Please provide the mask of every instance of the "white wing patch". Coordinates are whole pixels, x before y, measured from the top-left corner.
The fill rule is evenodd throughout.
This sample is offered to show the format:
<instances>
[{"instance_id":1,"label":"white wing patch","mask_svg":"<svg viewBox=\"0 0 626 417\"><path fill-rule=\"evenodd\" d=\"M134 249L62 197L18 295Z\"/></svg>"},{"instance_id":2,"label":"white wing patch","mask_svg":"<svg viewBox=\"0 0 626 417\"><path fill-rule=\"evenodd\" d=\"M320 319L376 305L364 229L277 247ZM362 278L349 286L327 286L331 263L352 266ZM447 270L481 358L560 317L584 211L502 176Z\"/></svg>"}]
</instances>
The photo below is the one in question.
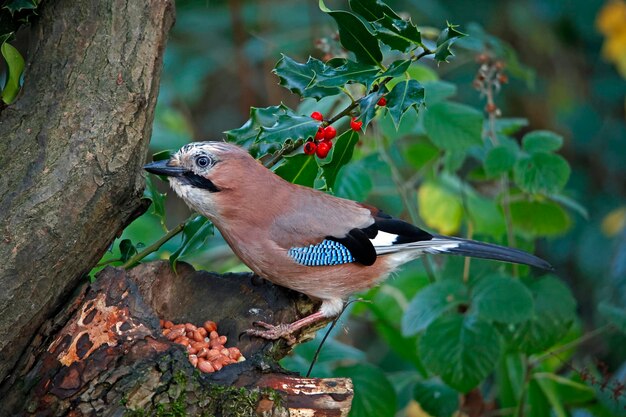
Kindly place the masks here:
<instances>
[{"instance_id":1,"label":"white wing patch","mask_svg":"<svg viewBox=\"0 0 626 417\"><path fill-rule=\"evenodd\" d=\"M376 247L392 246L397 238L398 235L381 231L378 232L374 239L370 239L373 246Z\"/></svg>"}]
</instances>

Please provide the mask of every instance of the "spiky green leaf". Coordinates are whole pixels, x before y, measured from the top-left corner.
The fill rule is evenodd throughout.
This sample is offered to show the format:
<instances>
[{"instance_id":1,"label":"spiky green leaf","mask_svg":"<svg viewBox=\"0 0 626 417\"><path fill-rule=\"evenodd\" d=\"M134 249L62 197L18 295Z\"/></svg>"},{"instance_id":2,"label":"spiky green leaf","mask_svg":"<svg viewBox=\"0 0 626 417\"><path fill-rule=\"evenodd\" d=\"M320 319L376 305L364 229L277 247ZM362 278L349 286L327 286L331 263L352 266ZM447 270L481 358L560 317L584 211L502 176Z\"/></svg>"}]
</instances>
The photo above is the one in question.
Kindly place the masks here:
<instances>
[{"instance_id":1,"label":"spiky green leaf","mask_svg":"<svg viewBox=\"0 0 626 417\"><path fill-rule=\"evenodd\" d=\"M419 107L424 103L424 87L416 80L409 79L398 82L387 95L387 107L395 126L397 128L405 112L413 107L417 112Z\"/></svg>"},{"instance_id":2,"label":"spiky green leaf","mask_svg":"<svg viewBox=\"0 0 626 417\"><path fill-rule=\"evenodd\" d=\"M341 44L348 50L354 53L358 61L366 64L379 65L383 58L381 50L370 23L351 12L339 10L334 11L327 8L322 0L318 0L320 9L330 15L336 22L338 26Z\"/></svg>"},{"instance_id":3,"label":"spiky green leaf","mask_svg":"<svg viewBox=\"0 0 626 417\"><path fill-rule=\"evenodd\" d=\"M441 62L447 62L447 58L454 55L450 49L450 48L454 42L458 39L467 35L457 30L458 25L453 25L447 22L447 27L442 30L437 40L435 53L434 57L436 61Z\"/></svg>"}]
</instances>

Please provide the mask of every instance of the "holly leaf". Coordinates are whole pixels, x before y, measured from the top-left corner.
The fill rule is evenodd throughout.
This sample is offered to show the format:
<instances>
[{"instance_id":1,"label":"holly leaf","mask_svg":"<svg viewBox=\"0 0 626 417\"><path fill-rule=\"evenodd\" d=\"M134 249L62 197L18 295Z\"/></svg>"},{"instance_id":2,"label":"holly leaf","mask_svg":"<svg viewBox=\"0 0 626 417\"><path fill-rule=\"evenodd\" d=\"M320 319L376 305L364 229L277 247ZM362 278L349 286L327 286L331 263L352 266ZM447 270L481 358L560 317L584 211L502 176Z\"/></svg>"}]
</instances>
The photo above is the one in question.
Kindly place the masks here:
<instances>
[{"instance_id":1,"label":"holly leaf","mask_svg":"<svg viewBox=\"0 0 626 417\"><path fill-rule=\"evenodd\" d=\"M209 220L202 216L197 215L186 222L182 231L183 237L181 245L175 252L170 255L169 260L171 266L175 270L177 261L185 257L188 257L196 253L204 247L208 238L214 235L214 226Z\"/></svg>"},{"instance_id":2,"label":"holly leaf","mask_svg":"<svg viewBox=\"0 0 626 417\"><path fill-rule=\"evenodd\" d=\"M329 67L319 60L310 57L306 63L302 64L297 62L286 55L282 55L282 57L277 63L273 71L280 78L280 84L294 93L299 95L304 98L310 97L318 100L326 96L338 94L341 91L334 85L323 87L316 82L317 76L327 71L331 71L333 67Z\"/></svg>"},{"instance_id":3,"label":"holly leaf","mask_svg":"<svg viewBox=\"0 0 626 417\"><path fill-rule=\"evenodd\" d=\"M501 339L495 328L488 322L473 315L465 315L455 314L440 317L430 325L420 339L418 345L423 362L430 371L440 376L446 384L464 393L468 392L486 378L494 368L499 358L501 351Z\"/></svg>"},{"instance_id":4,"label":"holly leaf","mask_svg":"<svg viewBox=\"0 0 626 417\"><path fill-rule=\"evenodd\" d=\"M514 168L514 179L516 184L523 190L529 193L542 193L546 194L557 193L564 188L570 175L571 170L566 160L559 155L543 152L537 152L530 155L519 158Z\"/></svg>"},{"instance_id":5,"label":"holly leaf","mask_svg":"<svg viewBox=\"0 0 626 417\"><path fill-rule=\"evenodd\" d=\"M365 96L361 99L359 103L360 115L358 119L363 122L363 130L365 130L371 121L376 116L376 112L379 106L377 104L381 97L387 93L386 86Z\"/></svg>"},{"instance_id":6,"label":"holly leaf","mask_svg":"<svg viewBox=\"0 0 626 417\"><path fill-rule=\"evenodd\" d=\"M27 9L30 10L35 10L38 6L36 1L30 0L12 0L7 3L3 8L7 9L12 15L16 12Z\"/></svg>"},{"instance_id":7,"label":"holly leaf","mask_svg":"<svg viewBox=\"0 0 626 417\"><path fill-rule=\"evenodd\" d=\"M1 93L1 98L5 104L11 104L16 98L20 90L20 80L25 64L24 59L17 49L5 41L0 47L0 51L7 65L7 71L5 83Z\"/></svg>"},{"instance_id":8,"label":"holly leaf","mask_svg":"<svg viewBox=\"0 0 626 417\"><path fill-rule=\"evenodd\" d=\"M373 23L377 38L392 49L405 53L422 45L420 32L417 28L411 21L384 15L385 16Z\"/></svg>"},{"instance_id":9,"label":"holly leaf","mask_svg":"<svg viewBox=\"0 0 626 417\"><path fill-rule=\"evenodd\" d=\"M349 0L350 8L355 12L371 22L381 19L386 15L396 19L400 19L400 16L397 15L394 10L381 0Z\"/></svg>"},{"instance_id":10,"label":"holly leaf","mask_svg":"<svg viewBox=\"0 0 626 417\"><path fill-rule=\"evenodd\" d=\"M282 104L281 105L262 108L251 107L250 112L250 118L239 128L230 130L225 132L228 141L233 142L250 149L257 139L263 126L270 127L276 123L280 115L290 115L295 114L289 108Z\"/></svg>"},{"instance_id":11,"label":"holly leaf","mask_svg":"<svg viewBox=\"0 0 626 417\"><path fill-rule=\"evenodd\" d=\"M383 58L380 47L369 22L363 20L356 14L346 11L339 10L333 11L327 8L322 0L319 0L319 8L324 12L331 16L336 22L339 29L340 41L344 48L354 53L358 61L366 64L379 65Z\"/></svg>"},{"instance_id":12,"label":"holly leaf","mask_svg":"<svg viewBox=\"0 0 626 417\"><path fill-rule=\"evenodd\" d=\"M298 154L290 156L285 156L282 163L276 168L274 172L286 180L292 183L306 186L313 187L319 168L313 156L302 154Z\"/></svg>"},{"instance_id":13,"label":"holly leaf","mask_svg":"<svg viewBox=\"0 0 626 417\"><path fill-rule=\"evenodd\" d=\"M354 148L359 139L358 132L348 130L338 137L335 142L332 149L332 154L325 161L329 161L320 163L326 183L326 187L331 190L333 189L339 170L352 159Z\"/></svg>"},{"instance_id":14,"label":"holly leaf","mask_svg":"<svg viewBox=\"0 0 626 417\"><path fill-rule=\"evenodd\" d=\"M386 95L387 101L387 107L396 128L396 130L405 112L412 107L417 111L420 105L422 105L424 101L424 88L417 80L408 79L397 83L390 92Z\"/></svg>"},{"instance_id":15,"label":"holly leaf","mask_svg":"<svg viewBox=\"0 0 626 417\"><path fill-rule=\"evenodd\" d=\"M408 69L412 62L409 58L409 60L397 60L388 66L386 71L379 75L378 78L386 78L390 77L393 78L398 77L405 73Z\"/></svg>"},{"instance_id":16,"label":"holly leaf","mask_svg":"<svg viewBox=\"0 0 626 417\"><path fill-rule=\"evenodd\" d=\"M308 116L303 116L292 114L278 115L278 117L275 124L270 127L261 126L259 135L256 140L258 142L262 141L268 143L282 144L288 140L296 140L300 138L306 139L315 135L320 125L320 122Z\"/></svg>"},{"instance_id":17,"label":"holly leaf","mask_svg":"<svg viewBox=\"0 0 626 417\"><path fill-rule=\"evenodd\" d=\"M333 67L326 65L322 73L318 75L314 82L314 86L327 88L332 87L341 87L348 83L355 82L365 85L369 89L374 81L381 76L378 75L379 67L347 60L343 64L337 67Z\"/></svg>"},{"instance_id":18,"label":"holly leaf","mask_svg":"<svg viewBox=\"0 0 626 417\"><path fill-rule=\"evenodd\" d=\"M158 217L163 228L165 229L165 222L166 220L164 204L166 195L166 193L160 193L157 188L153 180L154 176L153 174L148 174L145 179L146 181L146 187L144 191L144 197L150 199L152 202L151 207L152 211L150 212ZM156 161L157 159L153 159Z\"/></svg>"},{"instance_id":19,"label":"holly leaf","mask_svg":"<svg viewBox=\"0 0 626 417\"><path fill-rule=\"evenodd\" d=\"M448 62L447 59L450 56L454 56L450 49L453 43L458 39L467 35L457 30L458 25L453 25L447 22L447 27L442 30L437 40L435 53L434 57L436 61L441 62Z\"/></svg>"},{"instance_id":20,"label":"holly leaf","mask_svg":"<svg viewBox=\"0 0 626 417\"><path fill-rule=\"evenodd\" d=\"M138 253L137 249L132 243L131 239L124 239L119 243L120 255L120 259L122 263L126 262L133 256Z\"/></svg>"}]
</instances>

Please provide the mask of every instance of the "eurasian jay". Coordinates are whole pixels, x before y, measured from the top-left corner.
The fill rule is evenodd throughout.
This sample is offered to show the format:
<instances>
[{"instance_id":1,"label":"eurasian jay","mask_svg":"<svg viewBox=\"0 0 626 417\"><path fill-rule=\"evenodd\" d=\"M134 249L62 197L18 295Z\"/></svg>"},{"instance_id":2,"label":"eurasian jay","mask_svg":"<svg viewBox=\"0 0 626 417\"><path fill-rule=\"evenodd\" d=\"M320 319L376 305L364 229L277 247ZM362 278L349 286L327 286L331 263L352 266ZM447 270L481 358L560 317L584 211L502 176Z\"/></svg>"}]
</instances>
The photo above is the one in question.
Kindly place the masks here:
<instances>
[{"instance_id":1,"label":"eurasian jay","mask_svg":"<svg viewBox=\"0 0 626 417\"><path fill-rule=\"evenodd\" d=\"M340 314L345 299L354 293L370 288L385 278L397 267L426 253L459 255L524 264L546 269L552 269L546 261L520 250L454 237L435 235L365 204L333 196L317 190L287 182L257 161L242 148L225 142L195 142L184 146L168 160L150 163L144 167L148 172L167 176L174 191L194 210L211 220L235 253L254 273L274 283L303 293L315 300L321 300L321 308L315 313L289 324L272 325L260 322L255 323L266 330L248 330L248 334L269 339L289 338L296 330L320 320ZM311 213L324 213L313 217Z\"/></svg>"}]
</instances>

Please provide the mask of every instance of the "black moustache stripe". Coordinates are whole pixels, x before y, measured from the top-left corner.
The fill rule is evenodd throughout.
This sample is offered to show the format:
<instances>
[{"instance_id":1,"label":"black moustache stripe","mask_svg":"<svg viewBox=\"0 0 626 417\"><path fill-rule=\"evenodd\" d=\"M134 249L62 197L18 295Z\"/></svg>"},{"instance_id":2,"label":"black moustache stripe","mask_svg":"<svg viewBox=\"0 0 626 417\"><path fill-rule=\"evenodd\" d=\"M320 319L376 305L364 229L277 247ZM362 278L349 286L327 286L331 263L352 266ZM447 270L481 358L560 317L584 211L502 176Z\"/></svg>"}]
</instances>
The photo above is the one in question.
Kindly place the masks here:
<instances>
[{"instance_id":1,"label":"black moustache stripe","mask_svg":"<svg viewBox=\"0 0 626 417\"><path fill-rule=\"evenodd\" d=\"M179 177L182 182L189 185L199 188L205 189L212 193L221 191L212 181L202 176L195 174L191 172L186 172L180 177Z\"/></svg>"}]
</instances>

